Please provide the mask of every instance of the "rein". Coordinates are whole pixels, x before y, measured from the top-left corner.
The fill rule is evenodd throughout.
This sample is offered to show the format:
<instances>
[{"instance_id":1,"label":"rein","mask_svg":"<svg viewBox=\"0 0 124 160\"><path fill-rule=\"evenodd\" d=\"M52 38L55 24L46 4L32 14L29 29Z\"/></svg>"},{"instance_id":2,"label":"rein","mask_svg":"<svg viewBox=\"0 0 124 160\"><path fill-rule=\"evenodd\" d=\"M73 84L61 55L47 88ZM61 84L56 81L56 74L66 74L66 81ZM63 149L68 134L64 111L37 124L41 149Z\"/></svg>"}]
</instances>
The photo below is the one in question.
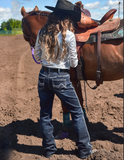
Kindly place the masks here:
<instances>
[{"instance_id":1,"label":"rein","mask_svg":"<svg viewBox=\"0 0 124 160\"><path fill-rule=\"evenodd\" d=\"M37 62L34 56L34 47L31 47L32 52L32 56L34 60L37 64L39 64L43 61L38 62L38 60Z\"/></svg>"},{"instance_id":2,"label":"rein","mask_svg":"<svg viewBox=\"0 0 124 160\"><path fill-rule=\"evenodd\" d=\"M25 34L24 35L24 31L23 31L23 35L27 38L32 38L30 37Z\"/></svg>"}]
</instances>

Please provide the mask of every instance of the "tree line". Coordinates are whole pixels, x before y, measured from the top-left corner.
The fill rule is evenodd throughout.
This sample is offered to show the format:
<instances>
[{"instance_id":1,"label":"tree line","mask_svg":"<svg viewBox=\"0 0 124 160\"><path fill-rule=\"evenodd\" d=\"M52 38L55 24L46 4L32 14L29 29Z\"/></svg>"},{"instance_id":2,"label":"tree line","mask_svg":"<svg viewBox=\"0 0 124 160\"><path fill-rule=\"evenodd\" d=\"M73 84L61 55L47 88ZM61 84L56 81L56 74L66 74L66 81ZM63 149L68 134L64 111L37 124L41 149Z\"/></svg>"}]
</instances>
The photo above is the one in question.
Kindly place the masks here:
<instances>
[{"instance_id":1,"label":"tree line","mask_svg":"<svg viewBox=\"0 0 124 160\"><path fill-rule=\"evenodd\" d=\"M5 21L1 23L1 27L0 30L12 30L14 28L21 28L22 26L22 22L20 20L12 19L13 18L9 19L6 23Z\"/></svg>"}]
</instances>

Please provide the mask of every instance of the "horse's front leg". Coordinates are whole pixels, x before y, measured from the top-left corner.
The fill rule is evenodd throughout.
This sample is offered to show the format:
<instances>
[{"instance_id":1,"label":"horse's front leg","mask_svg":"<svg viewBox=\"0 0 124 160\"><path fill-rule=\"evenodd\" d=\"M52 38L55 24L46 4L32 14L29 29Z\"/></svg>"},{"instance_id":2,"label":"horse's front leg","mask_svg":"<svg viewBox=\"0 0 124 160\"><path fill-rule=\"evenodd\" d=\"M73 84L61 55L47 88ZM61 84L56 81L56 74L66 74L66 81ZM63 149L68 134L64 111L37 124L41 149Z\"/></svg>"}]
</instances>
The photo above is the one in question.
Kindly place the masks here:
<instances>
[{"instance_id":1,"label":"horse's front leg","mask_svg":"<svg viewBox=\"0 0 124 160\"><path fill-rule=\"evenodd\" d=\"M76 69L72 68L70 70L70 79L74 87L80 102L80 103L82 107L82 111L83 109L85 119L88 120L87 116L86 115L85 109L83 107L83 101L82 90L80 81L77 80L75 70ZM71 126L70 116L69 112L63 104L64 103L61 103L63 112L63 129L64 131L68 131Z\"/></svg>"}]
</instances>

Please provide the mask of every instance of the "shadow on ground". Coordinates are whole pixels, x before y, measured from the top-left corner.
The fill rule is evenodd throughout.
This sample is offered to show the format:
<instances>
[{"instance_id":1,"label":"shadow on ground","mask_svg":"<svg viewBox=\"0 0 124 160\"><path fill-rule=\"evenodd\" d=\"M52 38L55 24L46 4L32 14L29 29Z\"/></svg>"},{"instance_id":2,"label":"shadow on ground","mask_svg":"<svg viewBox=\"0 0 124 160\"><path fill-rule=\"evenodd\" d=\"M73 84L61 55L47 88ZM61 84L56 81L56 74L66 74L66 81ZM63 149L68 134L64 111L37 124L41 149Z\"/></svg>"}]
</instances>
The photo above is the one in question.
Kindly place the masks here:
<instances>
[{"instance_id":1,"label":"shadow on ground","mask_svg":"<svg viewBox=\"0 0 124 160\"><path fill-rule=\"evenodd\" d=\"M0 154L1 160L2 160L2 156L3 157L9 153L9 150L14 149L19 152L34 154L38 155L42 155L42 143L41 146L34 146L19 144L17 138L17 134L22 135L30 136L34 136L40 138L42 138L40 131L40 126L39 121L36 123L30 119L25 119L27 120L19 121L14 121L6 126L4 127L0 127ZM106 140L110 141L114 143L123 144L123 139L122 137L115 134L112 132L118 132L122 133L123 132L123 128L115 128L112 130L108 130L106 126L102 123L101 122L95 123L90 122L88 123L87 123L89 131L91 137L91 141L102 140ZM58 133L58 132L62 127L62 123L61 123L56 120L52 120L52 123L54 127L54 135L55 137ZM65 154L63 155L69 154L74 154L74 151L65 151L63 148L58 150L56 154ZM69 139L76 141L76 138L74 132L73 127L72 127L69 132Z\"/></svg>"},{"instance_id":2,"label":"shadow on ground","mask_svg":"<svg viewBox=\"0 0 124 160\"><path fill-rule=\"evenodd\" d=\"M121 94L115 94L113 95L119 98L124 98L124 93L119 93Z\"/></svg>"}]
</instances>

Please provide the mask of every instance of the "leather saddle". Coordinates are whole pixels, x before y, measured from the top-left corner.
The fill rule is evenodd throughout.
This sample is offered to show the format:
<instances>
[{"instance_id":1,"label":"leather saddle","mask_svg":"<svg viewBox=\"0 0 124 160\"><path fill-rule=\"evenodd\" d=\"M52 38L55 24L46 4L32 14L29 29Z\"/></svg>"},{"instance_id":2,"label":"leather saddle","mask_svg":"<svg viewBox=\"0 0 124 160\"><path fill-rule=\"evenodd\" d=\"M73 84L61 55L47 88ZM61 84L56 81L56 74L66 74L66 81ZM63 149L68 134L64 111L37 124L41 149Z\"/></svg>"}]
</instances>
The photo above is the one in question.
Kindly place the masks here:
<instances>
[{"instance_id":1,"label":"leather saddle","mask_svg":"<svg viewBox=\"0 0 124 160\"><path fill-rule=\"evenodd\" d=\"M96 89L99 85L103 83L102 77L101 64L100 60L101 52L101 33L108 33L115 30L119 27L120 23L120 18L117 18L113 19L114 14L117 10L116 9L112 9L107 12L102 18L100 21L91 19L92 18L84 13L86 12L83 12L83 5L80 3L82 2L77 2L77 6L78 4L81 10L81 19L79 23L78 21L78 28L76 28L75 37L76 35L77 47L77 51L78 55L79 63L76 69L77 77L78 80L85 80L87 83L87 81L85 78L84 70L85 64L84 66L81 60L82 57L80 56L81 52L81 49L84 43L85 43L90 39L90 35L94 35L94 33L97 40L97 47L96 51L97 57L97 62L96 79L96 86L95 86L91 89Z\"/></svg>"},{"instance_id":2,"label":"leather saddle","mask_svg":"<svg viewBox=\"0 0 124 160\"><path fill-rule=\"evenodd\" d=\"M76 41L81 42L86 42L89 38L91 34L94 34L98 32L98 31L103 32L108 32L116 30L119 27L120 23L120 18L118 18L112 19L114 15L114 14L116 11L116 9L112 9L108 11L103 17L100 21L95 20L91 19L92 18L86 15L82 12L81 13L81 20L82 21L78 22L78 29L77 27L75 35L76 37Z\"/></svg>"}]
</instances>

